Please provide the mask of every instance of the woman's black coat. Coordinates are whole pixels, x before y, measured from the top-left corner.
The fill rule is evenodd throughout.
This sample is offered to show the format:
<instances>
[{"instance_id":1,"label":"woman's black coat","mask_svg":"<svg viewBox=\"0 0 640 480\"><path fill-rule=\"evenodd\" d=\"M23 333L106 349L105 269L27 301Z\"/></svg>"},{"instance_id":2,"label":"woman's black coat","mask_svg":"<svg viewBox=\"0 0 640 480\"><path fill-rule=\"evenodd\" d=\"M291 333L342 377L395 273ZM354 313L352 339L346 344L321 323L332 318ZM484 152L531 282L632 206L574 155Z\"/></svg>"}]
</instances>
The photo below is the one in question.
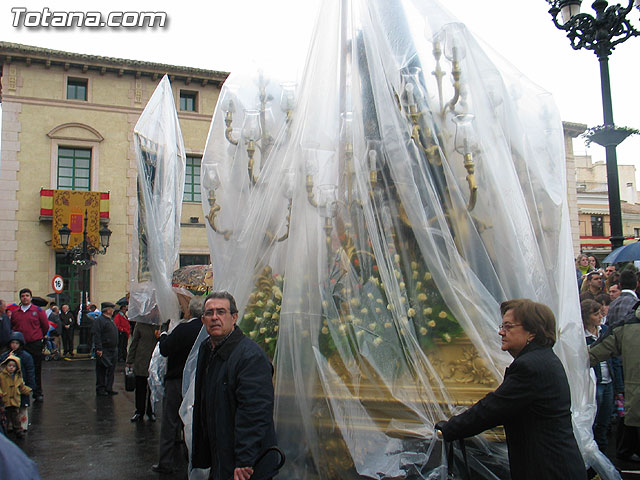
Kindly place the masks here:
<instances>
[{"instance_id":1,"label":"woman's black coat","mask_svg":"<svg viewBox=\"0 0 640 480\"><path fill-rule=\"evenodd\" d=\"M202 342L199 348L195 380L193 420L193 443L192 466L196 468L212 468L212 479L227 480L233 477L233 468L252 466L260 454L269 447L277 445L273 417L274 394L272 380L273 368L263 350L236 327L230 336L216 349L212 350L209 338ZM260 470L266 472L271 470L270 465L264 464ZM256 472L251 479L265 478ZM272 458L266 457L265 463L269 463Z\"/></svg>"},{"instance_id":2,"label":"woman's black coat","mask_svg":"<svg viewBox=\"0 0 640 480\"><path fill-rule=\"evenodd\" d=\"M503 383L493 392L489 394L462 414L453 417L441 426L445 440L449 441L472 436L499 425L504 425L506 435L512 480L531 479L583 480L587 478L585 466L574 436L571 420L571 405L569 384L562 364L551 348L532 343L526 346L506 370Z\"/></svg>"}]
</instances>

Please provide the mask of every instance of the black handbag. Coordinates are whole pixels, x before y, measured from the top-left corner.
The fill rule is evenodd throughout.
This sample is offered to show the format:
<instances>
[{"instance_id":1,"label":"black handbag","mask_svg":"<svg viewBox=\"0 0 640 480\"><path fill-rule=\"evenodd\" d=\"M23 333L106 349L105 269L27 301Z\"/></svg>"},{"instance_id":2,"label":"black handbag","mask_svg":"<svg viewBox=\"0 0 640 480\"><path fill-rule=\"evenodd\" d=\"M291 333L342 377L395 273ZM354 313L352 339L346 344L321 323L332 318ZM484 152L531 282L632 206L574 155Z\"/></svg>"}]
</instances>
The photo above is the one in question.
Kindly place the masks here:
<instances>
[{"instance_id":1,"label":"black handbag","mask_svg":"<svg viewBox=\"0 0 640 480\"><path fill-rule=\"evenodd\" d=\"M454 453L454 442L444 442L444 446L447 459L447 471L448 473L447 480L456 480L460 479L467 480L471 480L471 477L468 463L464 439L458 439L459 447L461 451L463 460L463 465L461 469L459 465L457 469L454 462L455 458Z\"/></svg>"},{"instance_id":2,"label":"black handbag","mask_svg":"<svg viewBox=\"0 0 640 480\"><path fill-rule=\"evenodd\" d=\"M131 392L135 390L135 375L132 369L128 367L126 368L125 369L125 374L124 378L125 382L125 391Z\"/></svg>"},{"instance_id":3,"label":"black handbag","mask_svg":"<svg viewBox=\"0 0 640 480\"><path fill-rule=\"evenodd\" d=\"M443 447L447 461L447 480L456 480L460 479L467 480L471 480L471 478L466 451L465 442L463 438L458 440L463 462L463 468L456 468L454 452L454 441L448 442L443 439ZM445 422L439 422L433 427L442 433L442 428L440 424Z\"/></svg>"},{"instance_id":4,"label":"black handbag","mask_svg":"<svg viewBox=\"0 0 640 480\"><path fill-rule=\"evenodd\" d=\"M266 480L270 479L277 474L284 464L286 460L285 455L276 445L268 448L258 457L253 466L254 473L252 474L251 479L260 480ZM279 458L277 465L273 465L273 461L265 461L265 459L271 457L269 454L277 454Z\"/></svg>"},{"instance_id":5,"label":"black handbag","mask_svg":"<svg viewBox=\"0 0 640 480\"><path fill-rule=\"evenodd\" d=\"M113 366L113 364L109 358L108 358L104 355L99 355L101 356L97 356L96 359L104 368L109 368Z\"/></svg>"}]
</instances>

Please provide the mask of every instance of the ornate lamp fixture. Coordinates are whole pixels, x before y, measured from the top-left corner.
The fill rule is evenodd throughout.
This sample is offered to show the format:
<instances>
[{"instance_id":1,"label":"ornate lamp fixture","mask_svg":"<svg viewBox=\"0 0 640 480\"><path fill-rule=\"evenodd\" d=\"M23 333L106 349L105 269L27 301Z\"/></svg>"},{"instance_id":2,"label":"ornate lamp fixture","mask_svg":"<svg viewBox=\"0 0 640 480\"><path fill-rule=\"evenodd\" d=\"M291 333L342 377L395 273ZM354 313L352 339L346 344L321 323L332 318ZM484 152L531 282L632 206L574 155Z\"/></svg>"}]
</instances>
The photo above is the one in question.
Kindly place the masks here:
<instances>
[{"instance_id":1,"label":"ornate lamp fixture","mask_svg":"<svg viewBox=\"0 0 640 480\"><path fill-rule=\"evenodd\" d=\"M90 348L88 341L88 329L85 321L87 297L86 296L86 289L87 275L92 266L97 263L91 258L98 254L104 255L108 249L112 232L106 226L102 226L99 231L100 239L100 246L93 245L87 236L87 213L85 210L83 232L83 241L73 247L69 247L72 230L65 223L58 231L60 244L65 251L66 255L72 259L72 265L76 267L81 273L81 290L82 294L81 305L80 342L77 348L78 353L90 353Z\"/></svg>"},{"instance_id":2,"label":"ornate lamp fixture","mask_svg":"<svg viewBox=\"0 0 640 480\"><path fill-rule=\"evenodd\" d=\"M603 134L593 141L606 148L606 155L611 231L611 243L614 250L623 245L623 237L616 151L616 147L627 136L616 133L613 117L608 59L615 47L632 37L639 36L640 32L631 22L628 16L634 8L634 0L628 0L628 4L624 7L619 4L609 6L606 0L595 0L592 5L595 15L580 12L581 0L546 0L551 6L550 12L554 24L557 28L566 32L574 50L586 49L591 50L596 54L600 63L601 84L604 122ZM635 0L635 7L640 8L637 0Z\"/></svg>"}]
</instances>

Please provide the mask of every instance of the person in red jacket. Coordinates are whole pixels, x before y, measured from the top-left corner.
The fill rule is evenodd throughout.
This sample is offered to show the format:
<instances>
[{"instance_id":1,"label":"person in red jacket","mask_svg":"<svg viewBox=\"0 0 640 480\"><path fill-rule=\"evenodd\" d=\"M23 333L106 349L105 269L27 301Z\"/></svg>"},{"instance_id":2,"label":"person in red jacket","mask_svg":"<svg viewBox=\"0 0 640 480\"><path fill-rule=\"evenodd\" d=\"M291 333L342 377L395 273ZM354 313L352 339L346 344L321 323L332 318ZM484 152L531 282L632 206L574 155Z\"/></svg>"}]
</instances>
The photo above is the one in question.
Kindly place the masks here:
<instances>
[{"instance_id":1,"label":"person in red jacket","mask_svg":"<svg viewBox=\"0 0 640 480\"><path fill-rule=\"evenodd\" d=\"M33 392L34 401L43 401L43 394L41 380L41 376L43 340L49 328L47 317L45 313L42 309L31 303L32 295L31 289L24 288L19 292L20 300L20 307L13 311L11 318L11 322L12 330L20 332L23 334L25 341L24 349L32 355L34 362L36 382L36 387Z\"/></svg>"},{"instance_id":2,"label":"person in red jacket","mask_svg":"<svg viewBox=\"0 0 640 480\"><path fill-rule=\"evenodd\" d=\"M128 304L122 304L119 311L114 318L114 322L118 330L118 361L126 362L128 341L130 334L130 324L127 316Z\"/></svg>"}]
</instances>

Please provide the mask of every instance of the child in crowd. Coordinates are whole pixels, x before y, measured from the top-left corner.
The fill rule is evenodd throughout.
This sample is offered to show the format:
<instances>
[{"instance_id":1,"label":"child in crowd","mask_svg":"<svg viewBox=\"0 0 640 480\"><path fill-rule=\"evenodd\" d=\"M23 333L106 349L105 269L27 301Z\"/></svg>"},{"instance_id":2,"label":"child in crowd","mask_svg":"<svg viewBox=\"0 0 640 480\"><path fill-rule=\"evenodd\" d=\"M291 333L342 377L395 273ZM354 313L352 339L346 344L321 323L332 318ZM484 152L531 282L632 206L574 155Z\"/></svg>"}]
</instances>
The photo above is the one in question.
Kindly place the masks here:
<instances>
[{"instance_id":1,"label":"child in crowd","mask_svg":"<svg viewBox=\"0 0 640 480\"><path fill-rule=\"evenodd\" d=\"M22 376L26 385L32 389L36 387L35 376L35 368L33 358L24 348L25 343L23 334L20 332L12 332L9 338L9 344L10 350L0 356L0 363L7 359L10 354L19 358ZM19 417L21 421L22 432L26 432L29 424L29 407L31 403L31 399L29 394L25 395L21 395L21 403L19 411Z\"/></svg>"},{"instance_id":2,"label":"child in crowd","mask_svg":"<svg viewBox=\"0 0 640 480\"><path fill-rule=\"evenodd\" d=\"M4 405L8 419L13 425L17 438L23 438L24 434L19 416L19 409L21 405L21 394L28 395L33 390L25 384L22 378L20 367L20 359L10 354L5 361L0 364L0 396Z\"/></svg>"}]
</instances>

